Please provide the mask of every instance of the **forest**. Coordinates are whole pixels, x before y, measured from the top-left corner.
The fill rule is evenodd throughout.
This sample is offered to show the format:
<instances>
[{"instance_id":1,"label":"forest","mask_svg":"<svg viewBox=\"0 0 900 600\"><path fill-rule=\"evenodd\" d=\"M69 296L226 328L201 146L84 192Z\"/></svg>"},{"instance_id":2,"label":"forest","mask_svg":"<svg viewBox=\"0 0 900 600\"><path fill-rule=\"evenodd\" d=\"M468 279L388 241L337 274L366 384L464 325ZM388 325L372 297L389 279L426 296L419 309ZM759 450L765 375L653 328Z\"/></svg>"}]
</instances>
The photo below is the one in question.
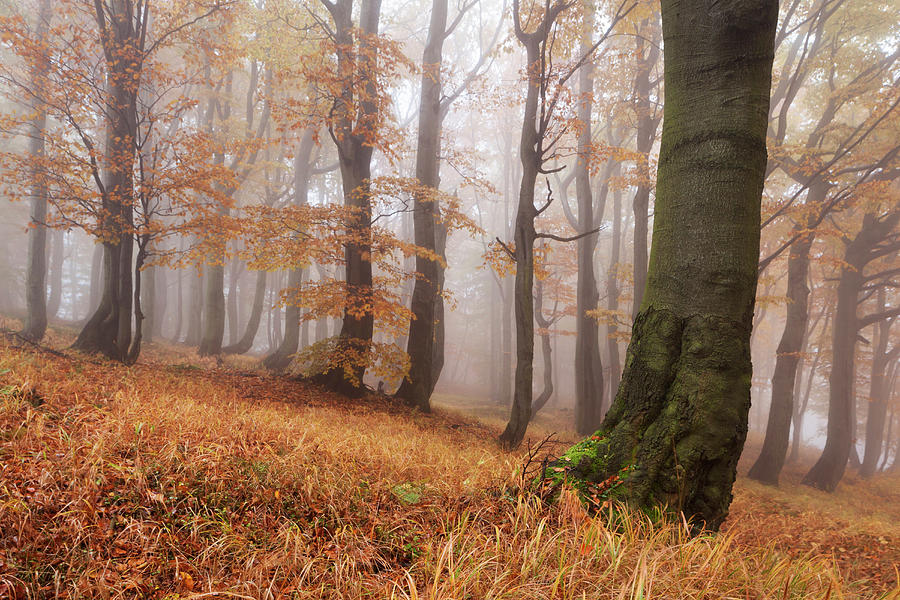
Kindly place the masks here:
<instances>
[{"instance_id":1,"label":"forest","mask_svg":"<svg viewBox=\"0 0 900 600\"><path fill-rule=\"evenodd\" d=\"M890 0L0 0L0 599L108 598L675 599L900 599L900 14Z\"/></svg>"}]
</instances>

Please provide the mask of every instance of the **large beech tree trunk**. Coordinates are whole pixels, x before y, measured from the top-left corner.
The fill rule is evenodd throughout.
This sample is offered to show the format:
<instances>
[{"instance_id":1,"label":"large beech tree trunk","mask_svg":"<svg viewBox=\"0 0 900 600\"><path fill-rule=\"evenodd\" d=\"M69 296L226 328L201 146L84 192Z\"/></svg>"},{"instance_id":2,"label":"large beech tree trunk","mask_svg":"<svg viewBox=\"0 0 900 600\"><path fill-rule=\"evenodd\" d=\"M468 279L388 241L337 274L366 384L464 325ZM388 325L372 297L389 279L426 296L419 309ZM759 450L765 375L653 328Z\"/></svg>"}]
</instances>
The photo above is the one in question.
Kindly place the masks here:
<instances>
[{"instance_id":1,"label":"large beech tree trunk","mask_svg":"<svg viewBox=\"0 0 900 600\"><path fill-rule=\"evenodd\" d=\"M24 325L21 335L30 340L37 341L43 338L47 327L47 288L46 284L47 262L46 258L47 242L47 230L46 226L47 212L48 190L42 174L41 161L45 151L46 112L39 95L35 94L31 107L35 115L30 124L29 154L35 158L31 163L30 171L31 213L31 228L28 233L28 253L25 290L27 311ZM38 21L35 31L36 39L43 40L46 36L52 14L52 0L41 0L39 7ZM37 63L30 65L32 89L40 89L43 80L49 68L49 62L40 54L36 57Z\"/></svg>"},{"instance_id":2,"label":"large beech tree trunk","mask_svg":"<svg viewBox=\"0 0 900 600\"><path fill-rule=\"evenodd\" d=\"M441 129L444 112L442 108L442 80L441 71L443 42L446 38L448 0L433 0L428 38L424 49L416 161L416 178L422 187L414 194L414 237L416 246L436 252L436 222L440 211L437 194L440 180L440 165ZM437 304L442 302L439 293L440 264L429 257L416 255L416 275L411 302L412 317L406 349L410 359L410 369L396 395L425 412L430 412L430 397L434 388L435 329Z\"/></svg>"},{"instance_id":3,"label":"large beech tree trunk","mask_svg":"<svg viewBox=\"0 0 900 600\"><path fill-rule=\"evenodd\" d=\"M647 280L648 258L649 205L651 186L649 163L649 156L656 138L658 119L652 106L650 96L652 86L650 79L651 72L659 57L659 46L655 34L647 41L644 35L637 35L635 39L638 62L634 85L638 121L636 142L637 150L642 156L638 165L638 175L641 180L637 187L633 201L634 224L633 265L633 300L632 315L636 316L640 309ZM647 19L642 22L641 27L642 32L656 32L656 24Z\"/></svg>"},{"instance_id":4,"label":"large beech tree trunk","mask_svg":"<svg viewBox=\"0 0 900 600\"><path fill-rule=\"evenodd\" d=\"M766 165L766 129L778 7L776 0L750 0L710 4L704 0L662 0L662 17L665 54L665 113L658 173L652 248L645 296L635 322L620 388L611 409L597 434L573 447L544 475L557 480L602 482L629 466L616 495L636 507L649 508L663 504L692 518L695 527L718 528L727 515L738 459L746 436L751 376L750 339L756 287L760 229L760 202Z\"/></svg>"}]
</instances>

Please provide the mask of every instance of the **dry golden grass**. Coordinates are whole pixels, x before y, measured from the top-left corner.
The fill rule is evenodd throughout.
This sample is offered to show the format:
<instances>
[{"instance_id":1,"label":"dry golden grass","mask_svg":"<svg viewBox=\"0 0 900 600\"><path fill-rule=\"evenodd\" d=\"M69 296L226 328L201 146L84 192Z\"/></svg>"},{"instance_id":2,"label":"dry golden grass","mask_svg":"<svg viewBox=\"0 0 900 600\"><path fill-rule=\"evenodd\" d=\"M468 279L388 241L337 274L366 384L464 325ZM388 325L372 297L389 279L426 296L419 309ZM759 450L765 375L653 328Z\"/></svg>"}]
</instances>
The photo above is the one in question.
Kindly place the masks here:
<instances>
[{"instance_id":1,"label":"dry golden grass","mask_svg":"<svg viewBox=\"0 0 900 600\"><path fill-rule=\"evenodd\" d=\"M522 455L502 453L494 443L495 429L443 412L433 415L412 414L386 399L347 400L294 381L192 361L162 350L150 352L143 363L129 368L90 357L18 346L14 339L3 335L0 348L0 597L45 598L408 598L429 599L610 598L897 598L896 578L883 569L854 582L828 552L786 548L774 537L752 538L763 523L782 524L765 505L785 493L741 483L738 488L735 515L724 534L690 538L681 523L653 524L635 513L615 519L588 516L570 495L551 507L510 493ZM860 527L895 543L891 531L871 522ZM797 518L809 531L818 527L807 514ZM49 343L62 347L66 334L53 333ZM810 508L815 517L833 510Z\"/></svg>"}]
</instances>

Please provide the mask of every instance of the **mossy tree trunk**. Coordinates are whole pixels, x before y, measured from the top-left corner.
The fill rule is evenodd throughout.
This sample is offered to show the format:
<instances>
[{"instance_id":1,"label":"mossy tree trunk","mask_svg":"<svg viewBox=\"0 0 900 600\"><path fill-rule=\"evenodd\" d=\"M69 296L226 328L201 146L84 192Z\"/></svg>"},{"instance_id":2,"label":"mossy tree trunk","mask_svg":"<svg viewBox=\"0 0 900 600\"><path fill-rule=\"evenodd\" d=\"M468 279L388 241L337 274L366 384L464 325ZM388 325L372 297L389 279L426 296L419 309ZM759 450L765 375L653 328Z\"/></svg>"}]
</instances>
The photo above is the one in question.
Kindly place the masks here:
<instances>
[{"instance_id":1,"label":"mossy tree trunk","mask_svg":"<svg viewBox=\"0 0 900 600\"><path fill-rule=\"evenodd\" d=\"M632 315L637 315L641 305L646 286L648 265L648 240L650 195L652 182L649 167L649 156L657 137L659 117L651 101L652 84L651 73L659 58L658 23L648 18L642 21L639 28L640 35L635 36L635 51L638 58L634 87L636 102L635 108L638 120L636 136L636 148L641 157L637 167L640 181L633 199L634 228L633 259L633 292Z\"/></svg>"},{"instance_id":2,"label":"mossy tree trunk","mask_svg":"<svg viewBox=\"0 0 900 600\"><path fill-rule=\"evenodd\" d=\"M659 164L652 246L646 292L635 322L618 396L597 434L573 447L547 476L599 483L629 467L617 492L629 504L643 508L665 505L684 512L698 526L717 529L727 515L738 459L746 436L751 376L750 337L757 279L761 195L766 167L766 129L778 7L776 0L730 1L714 4L698 0L662 0L662 17L665 54L665 113Z\"/></svg>"}]
</instances>

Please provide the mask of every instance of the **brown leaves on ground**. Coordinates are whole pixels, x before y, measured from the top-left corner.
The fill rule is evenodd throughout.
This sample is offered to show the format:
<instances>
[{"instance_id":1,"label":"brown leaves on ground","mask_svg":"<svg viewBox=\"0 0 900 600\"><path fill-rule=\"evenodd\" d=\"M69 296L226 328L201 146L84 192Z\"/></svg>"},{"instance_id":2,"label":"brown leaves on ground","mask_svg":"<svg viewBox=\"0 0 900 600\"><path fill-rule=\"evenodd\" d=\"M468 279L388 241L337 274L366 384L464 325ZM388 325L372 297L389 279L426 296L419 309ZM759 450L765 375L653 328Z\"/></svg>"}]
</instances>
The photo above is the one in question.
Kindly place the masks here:
<instances>
[{"instance_id":1,"label":"brown leaves on ground","mask_svg":"<svg viewBox=\"0 0 900 600\"><path fill-rule=\"evenodd\" d=\"M876 521L854 528L820 510L796 516L790 495L780 505L770 489L740 484L727 534L691 539L680 524L653 525L641 516L589 517L571 497L550 508L510 492L521 458L498 451L494 429L457 416L412 413L400 403L380 395L352 401L293 380L238 369L212 368L179 349L152 349L149 362L127 367L66 352L51 352L4 334L0 344L0 597L200 598L205 597L292 598L578 598L685 597L696 598L869 597L897 585L889 563L896 560L896 535ZM42 398L38 406L23 389ZM840 573L831 567L833 551Z\"/></svg>"}]
</instances>

